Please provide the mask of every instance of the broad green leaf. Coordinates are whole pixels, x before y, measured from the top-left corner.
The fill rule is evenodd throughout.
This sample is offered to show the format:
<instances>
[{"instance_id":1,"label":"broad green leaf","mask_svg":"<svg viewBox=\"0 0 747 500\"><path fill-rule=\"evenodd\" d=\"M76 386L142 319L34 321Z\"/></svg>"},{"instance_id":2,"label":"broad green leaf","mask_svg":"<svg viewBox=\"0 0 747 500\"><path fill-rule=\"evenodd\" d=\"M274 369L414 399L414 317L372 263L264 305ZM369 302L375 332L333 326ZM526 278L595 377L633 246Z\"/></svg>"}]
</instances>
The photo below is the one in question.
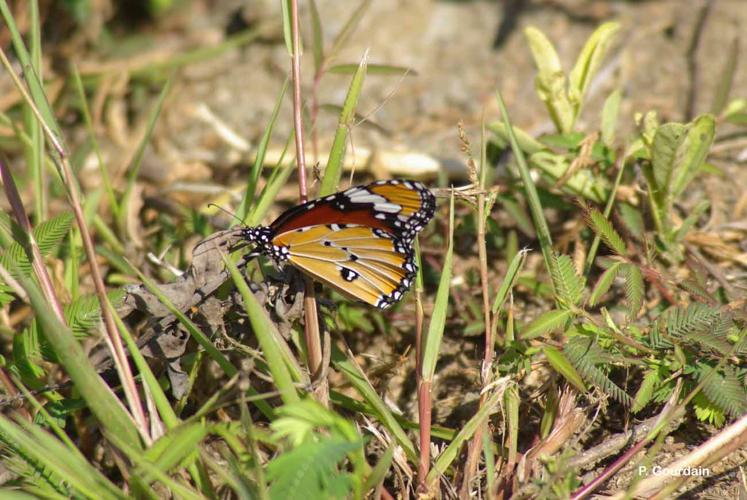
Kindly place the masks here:
<instances>
[{"instance_id":1,"label":"broad green leaf","mask_svg":"<svg viewBox=\"0 0 747 500\"><path fill-rule=\"evenodd\" d=\"M700 115L690 125L680 151L678 151L678 157L672 177L671 195L675 200L682 194L689 184L700 171L704 163L714 139L715 133L715 118L711 115Z\"/></svg>"},{"instance_id":2,"label":"broad green leaf","mask_svg":"<svg viewBox=\"0 0 747 500\"><path fill-rule=\"evenodd\" d=\"M551 366L567 380L578 390L582 393L586 392L586 387L581 376L562 352L550 346L544 346L542 350Z\"/></svg>"},{"instance_id":3,"label":"broad green leaf","mask_svg":"<svg viewBox=\"0 0 747 500\"><path fill-rule=\"evenodd\" d=\"M656 131L653 142L652 151L652 159L653 178L655 182L653 187L656 191L654 194L663 206L669 192L672 175L676 167L676 163L678 159L678 151L685 140L687 130L687 126L680 123L667 123L660 126Z\"/></svg>"},{"instance_id":4,"label":"broad green leaf","mask_svg":"<svg viewBox=\"0 0 747 500\"><path fill-rule=\"evenodd\" d=\"M320 498L347 498L352 489L352 482L349 474L342 474L339 466L348 453L362 447L362 442L353 443L336 438L331 438L319 442L311 441L304 444L273 459L267 466L268 479L271 481L270 494L271 499Z\"/></svg>"},{"instance_id":5,"label":"broad green leaf","mask_svg":"<svg viewBox=\"0 0 747 500\"><path fill-rule=\"evenodd\" d=\"M601 125L601 130L602 140L605 145L611 148L614 146L616 129L622 93L620 89L616 89L606 99L603 107Z\"/></svg>"},{"instance_id":6,"label":"broad green leaf","mask_svg":"<svg viewBox=\"0 0 747 500\"><path fill-rule=\"evenodd\" d=\"M600 175L595 175L591 170L583 169L574 173L563 185L563 190L582 197L597 204L605 203L608 198L611 187L608 178ZM567 157L547 151L541 151L531 155L529 160L532 166L537 168L549 177L549 183L554 183L564 175L570 166L570 161Z\"/></svg>"},{"instance_id":7,"label":"broad green leaf","mask_svg":"<svg viewBox=\"0 0 747 500\"><path fill-rule=\"evenodd\" d=\"M566 323L573 313L570 310L562 309L548 311L542 314L519 332L519 338L523 340L528 340L539 337L565 327Z\"/></svg>"},{"instance_id":8,"label":"broad green leaf","mask_svg":"<svg viewBox=\"0 0 747 500\"><path fill-rule=\"evenodd\" d=\"M533 27L527 27L524 32L529 44L538 72L535 81L535 86L539 97L545 104L558 131L565 133L571 131L575 118L575 112L567 93L567 82L558 56L552 44L542 32Z\"/></svg>"},{"instance_id":9,"label":"broad green leaf","mask_svg":"<svg viewBox=\"0 0 747 500\"><path fill-rule=\"evenodd\" d=\"M571 102L577 104L576 116L577 116L583 97L607 52L613 39L620 27L619 23L615 22L608 22L597 28L594 33L590 36L578 57L576 63L570 73L569 78L569 94Z\"/></svg>"}]
</instances>

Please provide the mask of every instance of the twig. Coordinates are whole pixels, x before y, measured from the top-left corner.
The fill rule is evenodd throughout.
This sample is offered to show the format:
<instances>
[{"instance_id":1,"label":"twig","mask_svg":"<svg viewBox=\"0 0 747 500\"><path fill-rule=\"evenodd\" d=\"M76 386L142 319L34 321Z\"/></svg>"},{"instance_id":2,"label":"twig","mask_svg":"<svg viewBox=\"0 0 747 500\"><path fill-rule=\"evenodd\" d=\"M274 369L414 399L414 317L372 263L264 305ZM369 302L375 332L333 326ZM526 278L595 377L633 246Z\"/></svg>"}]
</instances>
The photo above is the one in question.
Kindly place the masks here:
<instances>
[{"instance_id":1,"label":"twig","mask_svg":"<svg viewBox=\"0 0 747 500\"><path fill-rule=\"evenodd\" d=\"M292 45L293 49L291 58L293 89L293 107L294 131L300 202L303 203L307 201L306 171L303 130L300 72L300 53L298 0L291 0ZM308 357L309 370L313 382L322 374L322 354L317 307L313 284L309 278L304 277L305 290L304 305L304 334ZM321 387L320 399L325 405L327 399L325 390Z\"/></svg>"}]
</instances>

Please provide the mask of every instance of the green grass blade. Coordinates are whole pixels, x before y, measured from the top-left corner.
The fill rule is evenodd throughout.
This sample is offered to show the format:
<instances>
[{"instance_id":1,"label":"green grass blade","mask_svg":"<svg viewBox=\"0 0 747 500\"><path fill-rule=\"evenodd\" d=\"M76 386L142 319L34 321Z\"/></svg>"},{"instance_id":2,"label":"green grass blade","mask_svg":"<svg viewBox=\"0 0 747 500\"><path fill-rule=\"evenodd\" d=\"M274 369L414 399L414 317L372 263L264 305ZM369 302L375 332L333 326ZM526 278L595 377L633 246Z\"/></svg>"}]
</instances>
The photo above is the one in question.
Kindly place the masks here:
<instances>
[{"instance_id":1,"label":"green grass blade","mask_svg":"<svg viewBox=\"0 0 747 500\"><path fill-rule=\"evenodd\" d=\"M119 219L117 220L119 228L122 230L122 234L128 234L124 229L126 226L124 218L128 212L127 208L135 185L142 162L146 147L151 139L157 120L161 112L164 101L171 87L171 81L169 79L162 89L160 94L150 112L144 133L131 163L128 168L126 187L121 200Z\"/></svg>"},{"instance_id":2,"label":"green grass blade","mask_svg":"<svg viewBox=\"0 0 747 500\"><path fill-rule=\"evenodd\" d=\"M409 67L381 64L376 64L368 63L366 66L366 73L370 75L404 75L417 76L417 72ZM357 72L361 64L339 64L331 67L327 70L328 73L339 74L353 74Z\"/></svg>"},{"instance_id":3,"label":"green grass blade","mask_svg":"<svg viewBox=\"0 0 747 500\"><path fill-rule=\"evenodd\" d=\"M506 271L506 273L499 289L492 307L491 312L494 315L501 309L507 298L510 291L513 287L520 272L526 260L528 250L521 250L514 255Z\"/></svg>"},{"instance_id":4,"label":"green grass blade","mask_svg":"<svg viewBox=\"0 0 747 500\"><path fill-rule=\"evenodd\" d=\"M113 484L99 471L88 463L87 459L77 451L72 451L61 442L45 432L38 426L19 420L16 424L4 416L0 415L0 440L8 444L25 458L30 459L29 463L34 466L40 465L66 482L79 493L91 498L114 499L123 499L128 497Z\"/></svg>"},{"instance_id":5,"label":"green grass blade","mask_svg":"<svg viewBox=\"0 0 747 500\"><path fill-rule=\"evenodd\" d=\"M256 188L258 182L261 175L268 145L271 138L273 129L278 117L281 105L289 84L289 80L287 77L284 82L269 121L266 127L262 137L257 147L256 155L254 163L248 179L245 194L237 211L237 216L240 220L244 220L248 211L254 200Z\"/></svg>"},{"instance_id":6,"label":"green grass blade","mask_svg":"<svg viewBox=\"0 0 747 500\"><path fill-rule=\"evenodd\" d=\"M442 340L447 313L453 264L454 206L454 193L451 194L450 205L448 247L444 260L443 266L434 304L433 312L429 324L427 333L424 341L424 345L421 377L426 381L432 381L434 375Z\"/></svg>"},{"instance_id":7,"label":"green grass blade","mask_svg":"<svg viewBox=\"0 0 747 500\"><path fill-rule=\"evenodd\" d=\"M92 142L93 149L97 159L99 171L101 175L104 188L107 194L109 205L111 208L114 219L118 219L120 215L120 207L110 179L108 170L104 161L94 128L82 80L75 64L70 65L74 85L80 101L80 109L83 116L85 125Z\"/></svg>"},{"instance_id":8,"label":"green grass blade","mask_svg":"<svg viewBox=\"0 0 747 500\"><path fill-rule=\"evenodd\" d=\"M314 70L315 74L318 74L322 68L324 61L323 30L319 13L316 2L315 0L311 0L309 5L310 11L312 30L312 51L314 62Z\"/></svg>"},{"instance_id":9,"label":"green grass blade","mask_svg":"<svg viewBox=\"0 0 747 500\"><path fill-rule=\"evenodd\" d=\"M283 351L277 344L277 336L274 332L275 327L267 316L265 311L249 288L244 278L230 259L224 258L224 262L242 296L245 308L254 332L265 356L272 378L280 393L281 397L286 404L297 402L300 400L286 361L283 356Z\"/></svg>"},{"instance_id":10,"label":"green grass blade","mask_svg":"<svg viewBox=\"0 0 747 500\"><path fill-rule=\"evenodd\" d=\"M524 155L519 146L515 135L502 97L500 91L497 91L497 99L504 123L508 125L506 128L511 145L512 150L516 158L518 169L522 180L540 245L548 272L552 276L558 275L555 269L555 262L553 258L552 241L547 222L544 215L537 191L529 171Z\"/></svg>"},{"instance_id":11,"label":"green grass blade","mask_svg":"<svg viewBox=\"0 0 747 500\"><path fill-rule=\"evenodd\" d=\"M328 56L329 59L336 57L340 51L345 45L350 37L353 33L360 22L364 14L371 2L371 0L363 0L359 6L355 9L343 27L335 38L330 49Z\"/></svg>"},{"instance_id":12,"label":"green grass blade","mask_svg":"<svg viewBox=\"0 0 747 500\"><path fill-rule=\"evenodd\" d=\"M68 327L59 320L45 301L41 293L33 282L24 276L18 276L18 281L26 291L43 329L46 337L76 387L98 421L107 436L115 434L138 448L142 446L139 434L130 415L126 412L122 404L114 395L109 387L105 385L90 362L85 352Z\"/></svg>"},{"instance_id":13,"label":"green grass blade","mask_svg":"<svg viewBox=\"0 0 747 500\"><path fill-rule=\"evenodd\" d=\"M387 429L394 439L404 450L408 458L413 461L418 461L418 455L414 446L397 420L372 386L364 373L356 363L349 358L333 344L332 350L331 361L336 370L342 373L343 375L362 397L374 409L378 421Z\"/></svg>"},{"instance_id":14,"label":"green grass blade","mask_svg":"<svg viewBox=\"0 0 747 500\"><path fill-rule=\"evenodd\" d=\"M354 122L356 106L361 92L367 68L367 54L364 54L356 72L353 76L339 119L337 128L324 173L319 191L319 197L328 195L336 191L341 177L344 156L346 151L349 131Z\"/></svg>"},{"instance_id":15,"label":"green grass blade","mask_svg":"<svg viewBox=\"0 0 747 500\"><path fill-rule=\"evenodd\" d=\"M295 163L291 161L285 165L276 167L275 171L261 193L257 203L246 219L246 224L250 226L255 226L261 223L266 213L275 201L280 190L285 184L291 174L295 169Z\"/></svg>"},{"instance_id":16,"label":"green grass blade","mask_svg":"<svg viewBox=\"0 0 747 500\"><path fill-rule=\"evenodd\" d=\"M52 131L58 140L62 140L62 134L53 112L47 101L44 89L42 83L34 70L34 62L32 56L28 51L25 45L6 0L0 0L0 14L4 17L5 24L10 32L13 47L26 75L26 82L33 101L47 125Z\"/></svg>"},{"instance_id":17,"label":"green grass blade","mask_svg":"<svg viewBox=\"0 0 747 500\"><path fill-rule=\"evenodd\" d=\"M482 425L487 417L494 412L497 405L503 394L499 390L486 400L485 403L471 419L467 422L454 439L437 458L426 480L432 486L447 469L459 454L462 447L473 435L478 428Z\"/></svg>"}]
</instances>

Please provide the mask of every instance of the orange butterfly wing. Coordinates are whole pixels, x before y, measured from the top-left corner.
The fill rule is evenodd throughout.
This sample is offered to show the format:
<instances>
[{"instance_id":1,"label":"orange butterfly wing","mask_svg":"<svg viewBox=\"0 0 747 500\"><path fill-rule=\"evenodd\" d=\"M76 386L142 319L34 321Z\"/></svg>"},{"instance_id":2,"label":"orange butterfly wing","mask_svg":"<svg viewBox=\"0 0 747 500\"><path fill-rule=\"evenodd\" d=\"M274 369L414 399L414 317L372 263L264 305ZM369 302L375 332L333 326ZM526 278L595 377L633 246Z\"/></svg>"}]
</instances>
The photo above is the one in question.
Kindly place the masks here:
<instances>
[{"instance_id":1,"label":"orange butterfly wing","mask_svg":"<svg viewBox=\"0 0 747 500\"><path fill-rule=\"evenodd\" d=\"M410 284L417 270L411 248L385 232L365 226L331 224L296 229L276 236L272 244L287 248L289 262L311 277L332 287L345 295L384 309L399 300Z\"/></svg>"}]
</instances>

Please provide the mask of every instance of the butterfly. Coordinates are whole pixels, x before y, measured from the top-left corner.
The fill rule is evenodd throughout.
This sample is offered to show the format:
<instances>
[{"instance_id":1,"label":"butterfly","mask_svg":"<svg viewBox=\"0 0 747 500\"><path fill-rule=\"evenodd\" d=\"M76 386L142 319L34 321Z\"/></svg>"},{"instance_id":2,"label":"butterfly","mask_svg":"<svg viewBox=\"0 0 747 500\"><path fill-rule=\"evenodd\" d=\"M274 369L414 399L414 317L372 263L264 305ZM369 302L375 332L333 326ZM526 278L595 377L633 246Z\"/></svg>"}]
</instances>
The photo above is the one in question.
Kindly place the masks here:
<instances>
[{"instance_id":1,"label":"butterfly","mask_svg":"<svg viewBox=\"0 0 747 500\"><path fill-rule=\"evenodd\" d=\"M394 179L352 187L344 191L298 205L287 210L268 226L249 227L242 229L242 237L256 247L254 253L269 257L278 265L289 263L313 279L325 283L345 295L377 307L384 309L399 301L410 286L417 271L413 247L414 238L434 216L435 198L432 192L419 182Z\"/></svg>"}]
</instances>

